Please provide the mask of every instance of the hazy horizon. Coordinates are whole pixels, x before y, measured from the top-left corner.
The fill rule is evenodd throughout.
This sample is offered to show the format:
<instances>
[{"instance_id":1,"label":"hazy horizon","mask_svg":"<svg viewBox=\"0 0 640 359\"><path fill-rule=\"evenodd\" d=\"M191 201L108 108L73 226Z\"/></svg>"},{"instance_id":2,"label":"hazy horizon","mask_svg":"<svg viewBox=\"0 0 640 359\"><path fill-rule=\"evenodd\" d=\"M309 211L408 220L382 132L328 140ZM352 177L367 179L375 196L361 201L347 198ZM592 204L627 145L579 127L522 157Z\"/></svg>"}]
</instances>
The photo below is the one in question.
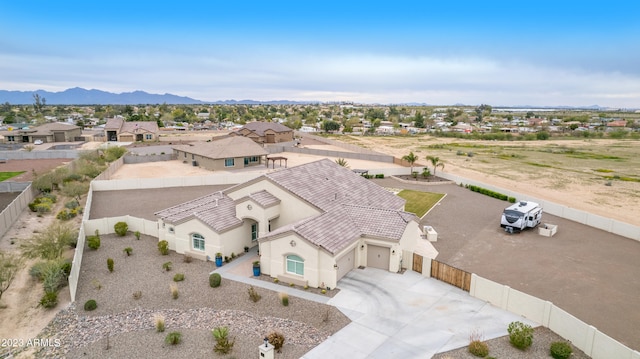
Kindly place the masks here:
<instances>
[{"instance_id":1,"label":"hazy horizon","mask_svg":"<svg viewBox=\"0 0 640 359\"><path fill-rule=\"evenodd\" d=\"M155 94L168 93L210 102L247 99L266 102L276 100L367 103L490 104L496 106L554 106L640 108L640 49L636 46L640 33L640 24L631 20L620 20L619 15L637 13L640 4L623 1L611 1L604 4L541 1L525 4L499 1L488 3L466 2L451 4L411 1L387 3L351 2L243 2L239 3L157 2L146 4L118 1L81 3L70 1L47 2L38 0L27 3L9 2L0 4L0 32L12 35L0 37L0 89L26 91L43 90L57 92L76 87L119 93L139 90Z\"/></svg>"}]
</instances>

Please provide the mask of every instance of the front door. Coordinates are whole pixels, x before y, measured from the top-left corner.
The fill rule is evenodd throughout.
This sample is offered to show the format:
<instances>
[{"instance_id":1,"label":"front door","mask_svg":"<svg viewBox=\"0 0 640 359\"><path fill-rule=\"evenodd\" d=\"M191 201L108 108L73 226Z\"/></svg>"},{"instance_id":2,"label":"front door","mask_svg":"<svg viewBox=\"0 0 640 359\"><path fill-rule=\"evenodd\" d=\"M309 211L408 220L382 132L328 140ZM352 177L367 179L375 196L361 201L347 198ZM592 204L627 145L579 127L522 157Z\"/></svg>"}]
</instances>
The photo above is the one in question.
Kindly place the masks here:
<instances>
[{"instance_id":1,"label":"front door","mask_svg":"<svg viewBox=\"0 0 640 359\"><path fill-rule=\"evenodd\" d=\"M251 226L251 239L252 241L256 241L258 238L258 223L253 223Z\"/></svg>"}]
</instances>

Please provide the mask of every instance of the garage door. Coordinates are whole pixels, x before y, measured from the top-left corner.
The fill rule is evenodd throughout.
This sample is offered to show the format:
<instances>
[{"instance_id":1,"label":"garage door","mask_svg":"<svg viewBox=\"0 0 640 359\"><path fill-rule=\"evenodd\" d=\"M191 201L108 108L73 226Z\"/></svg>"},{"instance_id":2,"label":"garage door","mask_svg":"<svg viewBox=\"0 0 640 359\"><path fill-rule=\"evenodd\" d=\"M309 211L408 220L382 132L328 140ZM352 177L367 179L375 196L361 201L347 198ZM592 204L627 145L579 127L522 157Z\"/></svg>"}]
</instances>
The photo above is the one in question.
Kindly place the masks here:
<instances>
[{"instance_id":1,"label":"garage door","mask_svg":"<svg viewBox=\"0 0 640 359\"><path fill-rule=\"evenodd\" d=\"M367 245L367 266L369 267L378 268L386 270L389 270L390 248L386 247L379 246L373 245Z\"/></svg>"},{"instance_id":2,"label":"garage door","mask_svg":"<svg viewBox=\"0 0 640 359\"><path fill-rule=\"evenodd\" d=\"M338 269L337 276L337 280L339 280L345 275L352 269L354 268L355 264L355 248L337 260Z\"/></svg>"}]
</instances>

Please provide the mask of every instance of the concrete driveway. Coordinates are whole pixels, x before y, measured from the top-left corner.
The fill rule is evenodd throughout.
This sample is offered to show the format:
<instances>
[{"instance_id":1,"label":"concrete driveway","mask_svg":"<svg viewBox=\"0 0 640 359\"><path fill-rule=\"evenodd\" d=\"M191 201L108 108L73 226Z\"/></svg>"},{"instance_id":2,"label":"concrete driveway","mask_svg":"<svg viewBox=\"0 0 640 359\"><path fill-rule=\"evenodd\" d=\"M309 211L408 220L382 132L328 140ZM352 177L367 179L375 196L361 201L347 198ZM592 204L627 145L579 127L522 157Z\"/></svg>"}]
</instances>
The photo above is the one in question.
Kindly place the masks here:
<instances>
[{"instance_id":1,"label":"concrete driveway","mask_svg":"<svg viewBox=\"0 0 640 359\"><path fill-rule=\"evenodd\" d=\"M328 304L335 306L351 319L351 323L305 355L304 359L345 358L351 359L366 358L430 358L435 354L466 346L473 331L480 333L487 340L507 335L507 324L518 320L533 326L537 324L472 297L466 292L435 279L427 278L413 271L407 271L403 274L392 273L373 268L351 270L338 284L340 291Z\"/></svg>"}]
</instances>

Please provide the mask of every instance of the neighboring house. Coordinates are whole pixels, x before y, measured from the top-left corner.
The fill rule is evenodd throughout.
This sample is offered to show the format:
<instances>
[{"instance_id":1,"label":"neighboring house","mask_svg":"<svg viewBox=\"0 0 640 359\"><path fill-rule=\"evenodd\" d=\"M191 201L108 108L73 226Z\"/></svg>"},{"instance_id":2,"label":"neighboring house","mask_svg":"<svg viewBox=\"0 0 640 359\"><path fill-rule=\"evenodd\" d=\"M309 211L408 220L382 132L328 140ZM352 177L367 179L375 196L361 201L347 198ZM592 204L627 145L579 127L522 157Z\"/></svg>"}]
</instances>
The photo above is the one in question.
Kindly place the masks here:
<instances>
[{"instance_id":1,"label":"neighboring house","mask_svg":"<svg viewBox=\"0 0 640 359\"><path fill-rule=\"evenodd\" d=\"M197 142L190 145L183 145L173 146L173 150L178 160L198 166L212 171L236 169L263 164L264 158L268 153L262 146L247 138L232 136L210 142Z\"/></svg>"},{"instance_id":2,"label":"neighboring house","mask_svg":"<svg viewBox=\"0 0 640 359\"><path fill-rule=\"evenodd\" d=\"M78 126L72 124L61 122L55 122L53 123L48 123L35 127L24 127L20 129L15 129L3 132L5 143L33 143L38 140L44 143L82 141L82 129Z\"/></svg>"},{"instance_id":3,"label":"neighboring house","mask_svg":"<svg viewBox=\"0 0 640 359\"><path fill-rule=\"evenodd\" d=\"M230 134L247 137L258 143L271 143L288 142L293 141L293 130L277 122L267 122L258 121L246 123L243 127L236 131Z\"/></svg>"},{"instance_id":4,"label":"neighboring house","mask_svg":"<svg viewBox=\"0 0 640 359\"><path fill-rule=\"evenodd\" d=\"M158 141L159 129L157 123L154 121L137 121L127 122L121 117L108 119L104 129L107 141L128 142Z\"/></svg>"},{"instance_id":5,"label":"neighboring house","mask_svg":"<svg viewBox=\"0 0 640 359\"><path fill-rule=\"evenodd\" d=\"M198 258L212 260L219 251L225 256L242 252L245 246L251 247L259 245L260 260L262 273L286 282L315 287L335 287L338 280L351 270L361 266L375 267L394 272L411 266L414 252L419 243L433 259L438 253L429 242L422 239L417 216L403 211L405 200L330 160L326 159L266 174L236 186L157 212L159 219L159 240L168 240L170 249Z\"/></svg>"}]
</instances>

